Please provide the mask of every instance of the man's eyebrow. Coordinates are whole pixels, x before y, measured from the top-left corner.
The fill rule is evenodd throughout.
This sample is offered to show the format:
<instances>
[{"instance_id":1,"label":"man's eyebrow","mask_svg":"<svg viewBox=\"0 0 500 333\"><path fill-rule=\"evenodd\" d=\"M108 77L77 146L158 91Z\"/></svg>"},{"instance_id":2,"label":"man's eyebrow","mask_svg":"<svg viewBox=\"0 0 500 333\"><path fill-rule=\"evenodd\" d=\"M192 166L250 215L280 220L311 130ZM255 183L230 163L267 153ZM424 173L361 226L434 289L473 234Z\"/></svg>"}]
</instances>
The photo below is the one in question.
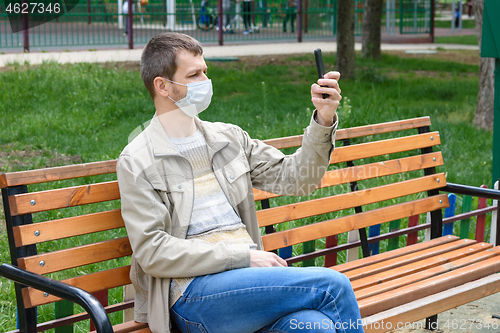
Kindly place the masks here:
<instances>
[{"instance_id":1,"label":"man's eyebrow","mask_svg":"<svg viewBox=\"0 0 500 333\"><path fill-rule=\"evenodd\" d=\"M197 68L192 68L187 71L188 76L189 75L194 74L201 71L202 72L206 72L208 69L208 67L202 67L204 68L199 67Z\"/></svg>"}]
</instances>

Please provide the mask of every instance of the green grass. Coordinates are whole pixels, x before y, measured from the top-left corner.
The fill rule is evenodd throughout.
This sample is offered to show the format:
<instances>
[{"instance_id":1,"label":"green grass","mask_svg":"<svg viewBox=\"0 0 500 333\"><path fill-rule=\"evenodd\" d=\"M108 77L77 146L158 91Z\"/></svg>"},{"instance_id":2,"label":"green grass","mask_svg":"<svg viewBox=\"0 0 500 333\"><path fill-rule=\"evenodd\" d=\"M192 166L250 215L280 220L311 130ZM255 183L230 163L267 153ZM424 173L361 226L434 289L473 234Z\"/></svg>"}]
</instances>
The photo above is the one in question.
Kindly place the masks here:
<instances>
[{"instance_id":1,"label":"green grass","mask_svg":"<svg viewBox=\"0 0 500 333\"><path fill-rule=\"evenodd\" d=\"M133 130L151 118L154 112L154 107L137 71L95 64L81 64L68 66L50 63L38 66L15 65L13 70L0 72L0 151L3 171L15 171L71 163L90 162L117 158ZM437 170L447 172L447 181L472 185L491 184L492 156L492 133L474 128L471 124L475 109L478 86L478 66L425 58L402 58L384 53L381 62L357 58L357 80L340 80L344 100L339 110L340 126L343 128L423 116L431 116L433 130L440 130L442 144L437 148L443 152L445 165ZM317 76L312 56L287 56L282 64L264 65L257 67L238 62L224 63L209 63L209 75L214 83L214 95L212 105L199 116L204 120L229 122L242 126L253 138L264 139L301 134L309 121L313 106L310 101L310 85ZM0 291L3 296L0 302L0 327L5 331L15 329L15 305L13 285L5 279L0 279ZM118 201L97 205L77 207L60 211L34 214L35 222L120 207ZM107 238L124 236L124 229L111 232L63 240L40 245L38 251L50 251L73 244L85 244ZM58 182L55 187L113 180L115 175ZM88 272L113 266L113 263L103 263L56 274L58 278L76 275L80 269ZM288 223L282 227L312 223L321 219L337 217L351 212L340 212ZM0 234L0 262L10 262L6 235L3 230ZM39 308L39 321L53 320L53 305ZM311 197L316 197L348 190L338 187L316 191ZM335 54L324 54L326 68L334 68ZM111 302L121 301L121 289L112 290ZM297 200L293 198L281 198L270 202L273 206ZM372 187L378 181L364 181L359 186ZM295 255L303 252L300 244L294 247ZM33 191L44 189L44 184L29 188ZM317 248L324 248L324 240L317 240ZM115 323L121 321L119 312L112 318ZM76 329L83 332L88 326L81 324ZM345 260L345 253L339 253L340 260ZM32 152L21 156L13 152ZM344 235L339 238L340 243L347 241ZM322 259L317 259L315 264L322 265ZM401 237L399 242L404 243L406 237Z\"/></svg>"},{"instance_id":2,"label":"green grass","mask_svg":"<svg viewBox=\"0 0 500 333\"><path fill-rule=\"evenodd\" d=\"M449 28L451 31L451 20L435 20L434 23L436 28ZM473 19L462 20L462 28L465 29L475 29L475 20Z\"/></svg>"},{"instance_id":3,"label":"green grass","mask_svg":"<svg viewBox=\"0 0 500 333\"><path fill-rule=\"evenodd\" d=\"M466 35L462 36L450 36L436 37L435 40L436 43L453 44L475 45L478 45L478 42L477 35Z\"/></svg>"}]
</instances>

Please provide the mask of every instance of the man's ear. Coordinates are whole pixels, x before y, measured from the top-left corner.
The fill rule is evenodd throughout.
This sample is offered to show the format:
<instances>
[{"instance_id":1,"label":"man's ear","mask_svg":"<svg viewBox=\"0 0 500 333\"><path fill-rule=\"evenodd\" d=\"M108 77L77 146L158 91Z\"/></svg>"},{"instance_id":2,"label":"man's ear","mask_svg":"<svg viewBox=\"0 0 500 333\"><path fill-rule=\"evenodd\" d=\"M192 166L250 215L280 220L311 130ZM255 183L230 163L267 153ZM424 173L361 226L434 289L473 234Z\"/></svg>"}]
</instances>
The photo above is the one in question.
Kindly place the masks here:
<instances>
[{"instance_id":1,"label":"man's ear","mask_svg":"<svg viewBox=\"0 0 500 333\"><path fill-rule=\"evenodd\" d=\"M169 96L168 86L165 84L165 80L164 79L160 77L156 77L154 80L154 85L157 96L158 95L165 97Z\"/></svg>"}]
</instances>

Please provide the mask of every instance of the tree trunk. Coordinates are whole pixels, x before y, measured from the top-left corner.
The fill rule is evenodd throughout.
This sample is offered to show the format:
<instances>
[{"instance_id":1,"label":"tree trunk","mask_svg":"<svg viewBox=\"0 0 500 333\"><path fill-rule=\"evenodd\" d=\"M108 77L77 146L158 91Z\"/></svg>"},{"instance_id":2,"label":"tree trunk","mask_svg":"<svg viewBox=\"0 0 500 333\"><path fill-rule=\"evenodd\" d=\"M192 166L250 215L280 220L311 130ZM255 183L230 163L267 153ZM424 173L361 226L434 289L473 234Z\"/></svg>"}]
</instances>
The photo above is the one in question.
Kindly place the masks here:
<instances>
[{"instance_id":1,"label":"tree trunk","mask_svg":"<svg viewBox=\"0 0 500 333\"><path fill-rule=\"evenodd\" d=\"M479 90L476 111L474 117L473 124L478 127L484 129L493 130L494 91L494 78L495 62L493 58L480 58L479 79ZM478 37L479 48L481 49L482 26L483 18L484 0L473 0L473 6L476 28L476 30Z\"/></svg>"},{"instance_id":2,"label":"tree trunk","mask_svg":"<svg viewBox=\"0 0 500 333\"><path fill-rule=\"evenodd\" d=\"M355 55L354 22L355 5L354 0L342 0L338 2L338 16L337 23L338 21L337 38L337 69L341 74L343 78L354 79L355 75Z\"/></svg>"},{"instance_id":3,"label":"tree trunk","mask_svg":"<svg viewBox=\"0 0 500 333\"><path fill-rule=\"evenodd\" d=\"M362 26L362 47L361 56L365 58L371 58L379 60L381 57L381 26L383 6L383 0L366 0L365 2Z\"/></svg>"}]
</instances>

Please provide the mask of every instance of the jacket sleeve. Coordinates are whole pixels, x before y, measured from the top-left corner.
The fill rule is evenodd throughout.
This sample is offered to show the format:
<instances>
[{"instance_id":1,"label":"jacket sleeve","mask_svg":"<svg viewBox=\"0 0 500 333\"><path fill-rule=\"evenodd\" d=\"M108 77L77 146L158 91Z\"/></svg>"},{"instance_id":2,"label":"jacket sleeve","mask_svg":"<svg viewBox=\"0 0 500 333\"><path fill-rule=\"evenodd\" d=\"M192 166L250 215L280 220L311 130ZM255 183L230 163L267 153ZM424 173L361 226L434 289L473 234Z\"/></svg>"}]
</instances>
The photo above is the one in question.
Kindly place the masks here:
<instances>
[{"instance_id":1,"label":"jacket sleeve","mask_svg":"<svg viewBox=\"0 0 500 333\"><path fill-rule=\"evenodd\" d=\"M121 198L121 211L135 258L146 274L161 278L192 277L216 273L228 270L250 266L250 251L248 245L244 244L228 245L220 242L213 244L199 239L182 239L171 236L166 230L170 229L171 217L169 211L157 191L141 174L140 163L136 163L131 156L122 156L118 159L117 168L117 174Z\"/></svg>"},{"instance_id":2,"label":"jacket sleeve","mask_svg":"<svg viewBox=\"0 0 500 333\"><path fill-rule=\"evenodd\" d=\"M321 180L329 165L335 142L335 137L338 121L336 116L333 126L327 127L321 126L315 120L316 110L311 119L310 124L304 131L302 146L293 155L284 155L281 151L258 140L252 140L243 130L243 143L250 166L252 183L252 187L265 191L282 195L293 195L300 196L312 193Z\"/></svg>"}]
</instances>

